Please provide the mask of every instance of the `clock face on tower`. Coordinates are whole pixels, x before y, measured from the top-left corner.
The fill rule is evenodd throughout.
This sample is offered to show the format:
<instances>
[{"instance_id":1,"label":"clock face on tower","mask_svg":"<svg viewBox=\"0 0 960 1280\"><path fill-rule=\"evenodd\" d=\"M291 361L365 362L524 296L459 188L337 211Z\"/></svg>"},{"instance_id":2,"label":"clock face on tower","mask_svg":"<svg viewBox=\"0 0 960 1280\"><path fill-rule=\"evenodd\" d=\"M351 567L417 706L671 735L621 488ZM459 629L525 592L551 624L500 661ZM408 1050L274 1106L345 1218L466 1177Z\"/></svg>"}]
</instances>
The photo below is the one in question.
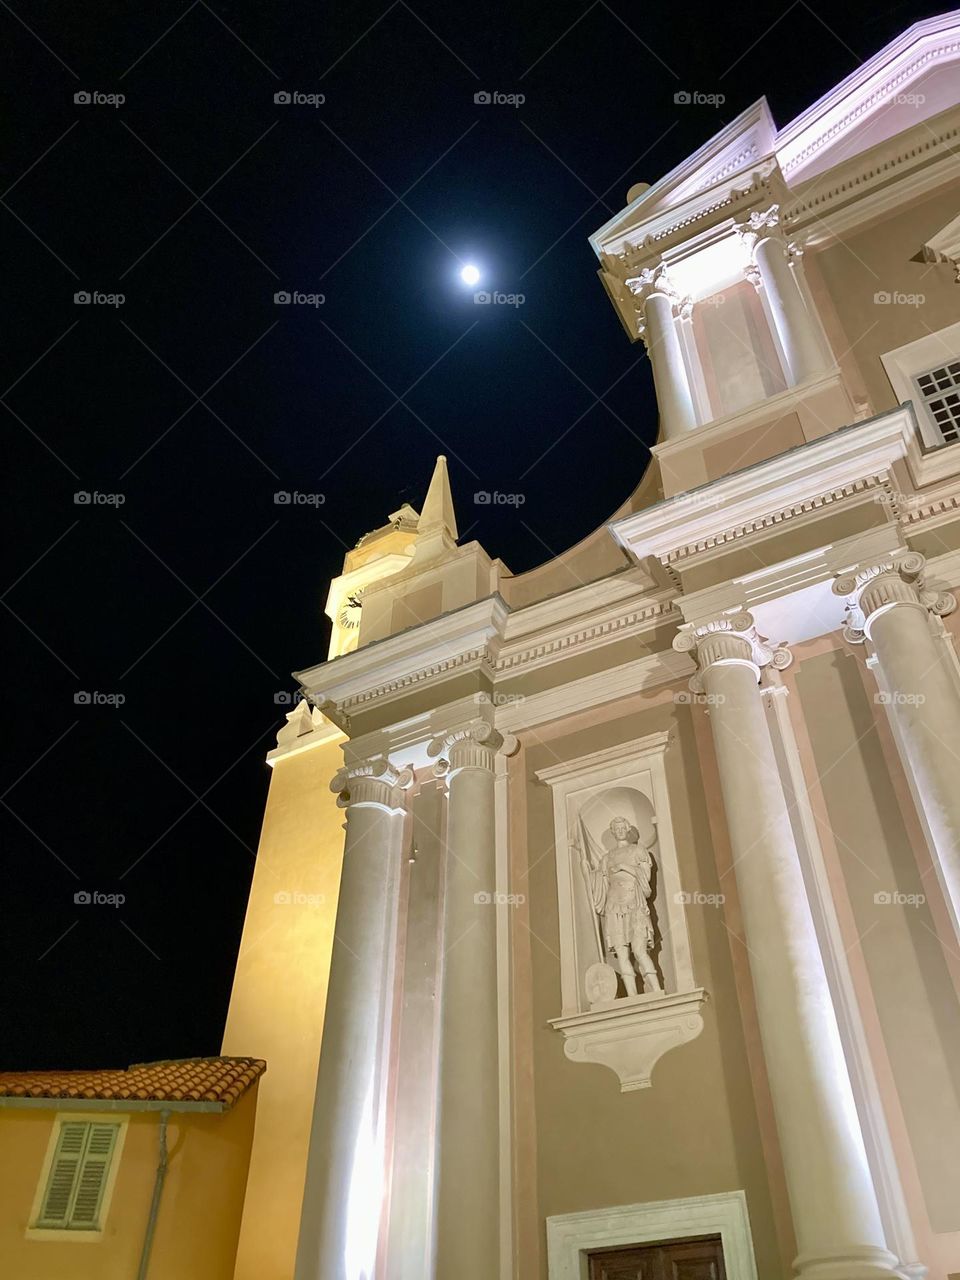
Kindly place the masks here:
<instances>
[{"instance_id":1,"label":"clock face on tower","mask_svg":"<svg viewBox=\"0 0 960 1280\"><path fill-rule=\"evenodd\" d=\"M359 588L346 596L341 605L338 614L339 625L346 630L353 630L359 627L361 614L363 588Z\"/></svg>"}]
</instances>

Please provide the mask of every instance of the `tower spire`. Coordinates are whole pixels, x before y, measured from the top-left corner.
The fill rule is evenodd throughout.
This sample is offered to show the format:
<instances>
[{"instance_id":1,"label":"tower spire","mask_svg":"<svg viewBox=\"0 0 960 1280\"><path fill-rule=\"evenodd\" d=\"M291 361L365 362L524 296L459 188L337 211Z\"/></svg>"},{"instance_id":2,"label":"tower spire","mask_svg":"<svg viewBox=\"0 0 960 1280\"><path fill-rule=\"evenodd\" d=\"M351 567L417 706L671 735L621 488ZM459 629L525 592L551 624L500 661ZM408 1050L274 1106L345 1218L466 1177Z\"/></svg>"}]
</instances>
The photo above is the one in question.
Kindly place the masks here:
<instances>
[{"instance_id":1,"label":"tower spire","mask_svg":"<svg viewBox=\"0 0 960 1280\"><path fill-rule=\"evenodd\" d=\"M439 454L417 526L418 534L440 533L455 542L459 539L447 467L447 458Z\"/></svg>"},{"instance_id":2,"label":"tower spire","mask_svg":"<svg viewBox=\"0 0 960 1280\"><path fill-rule=\"evenodd\" d=\"M417 567L448 558L457 551L458 533L445 455L438 455L435 467L417 526L417 537L413 563Z\"/></svg>"}]
</instances>

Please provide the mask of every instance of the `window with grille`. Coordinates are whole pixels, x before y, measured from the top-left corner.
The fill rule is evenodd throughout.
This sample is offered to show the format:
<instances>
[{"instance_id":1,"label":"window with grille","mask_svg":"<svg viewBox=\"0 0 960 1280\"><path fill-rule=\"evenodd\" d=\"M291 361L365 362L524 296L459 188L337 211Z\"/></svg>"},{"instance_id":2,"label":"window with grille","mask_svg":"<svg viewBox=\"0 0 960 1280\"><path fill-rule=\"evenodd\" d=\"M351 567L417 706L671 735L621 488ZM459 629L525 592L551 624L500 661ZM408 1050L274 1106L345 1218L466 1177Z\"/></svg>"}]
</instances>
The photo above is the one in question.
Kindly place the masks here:
<instances>
[{"instance_id":1,"label":"window with grille","mask_svg":"<svg viewBox=\"0 0 960 1280\"><path fill-rule=\"evenodd\" d=\"M87 1231L99 1230L104 1193L121 1126L117 1123L63 1121L60 1127L38 1217L34 1225L38 1228Z\"/></svg>"},{"instance_id":2,"label":"window with grille","mask_svg":"<svg viewBox=\"0 0 960 1280\"><path fill-rule=\"evenodd\" d=\"M937 367L914 377L928 414L936 425L940 436L946 444L960 440L960 359Z\"/></svg>"}]
</instances>

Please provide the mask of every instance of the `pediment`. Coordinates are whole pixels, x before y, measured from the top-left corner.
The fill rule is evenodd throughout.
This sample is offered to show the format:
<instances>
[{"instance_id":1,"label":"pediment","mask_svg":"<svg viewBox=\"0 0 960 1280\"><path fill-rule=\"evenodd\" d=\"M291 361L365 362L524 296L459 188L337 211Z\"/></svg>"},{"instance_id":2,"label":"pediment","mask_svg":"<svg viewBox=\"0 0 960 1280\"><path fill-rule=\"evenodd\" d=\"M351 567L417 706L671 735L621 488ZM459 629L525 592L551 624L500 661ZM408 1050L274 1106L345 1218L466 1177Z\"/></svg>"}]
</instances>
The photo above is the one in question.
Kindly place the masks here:
<instances>
[{"instance_id":1,"label":"pediment","mask_svg":"<svg viewBox=\"0 0 960 1280\"><path fill-rule=\"evenodd\" d=\"M726 185L733 186L745 176L751 179L753 174L774 149L776 130L766 98L761 98L673 170L641 194L623 210L589 238L597 255L619 251L624 242L636 242L648 224L660 221L662 216L715 188L719 191Z\"/></svg>"}]
</instances>

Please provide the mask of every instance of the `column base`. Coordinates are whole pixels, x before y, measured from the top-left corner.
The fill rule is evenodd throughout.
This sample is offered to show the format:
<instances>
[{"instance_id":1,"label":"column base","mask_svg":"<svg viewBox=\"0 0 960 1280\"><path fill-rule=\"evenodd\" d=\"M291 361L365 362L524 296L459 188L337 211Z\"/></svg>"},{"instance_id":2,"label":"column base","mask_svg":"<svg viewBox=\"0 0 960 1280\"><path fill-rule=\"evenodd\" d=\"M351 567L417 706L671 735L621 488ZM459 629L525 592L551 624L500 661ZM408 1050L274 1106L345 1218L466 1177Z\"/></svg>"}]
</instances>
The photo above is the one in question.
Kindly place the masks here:
<instances>
[{"instance_id":1,"label":"column base","mask_svg":"<svg viewBox=\"0 0 960 1280\"><path fill-rule=\"evenodd\" d=\"M869 1246L852 1246L834 1252L818 1254L801 1254L794 1260L794 1268L801 1280L907 1280L908 1273L902 1270L898 1258L885 1249Z\"/></svg>"}]
</instances>

